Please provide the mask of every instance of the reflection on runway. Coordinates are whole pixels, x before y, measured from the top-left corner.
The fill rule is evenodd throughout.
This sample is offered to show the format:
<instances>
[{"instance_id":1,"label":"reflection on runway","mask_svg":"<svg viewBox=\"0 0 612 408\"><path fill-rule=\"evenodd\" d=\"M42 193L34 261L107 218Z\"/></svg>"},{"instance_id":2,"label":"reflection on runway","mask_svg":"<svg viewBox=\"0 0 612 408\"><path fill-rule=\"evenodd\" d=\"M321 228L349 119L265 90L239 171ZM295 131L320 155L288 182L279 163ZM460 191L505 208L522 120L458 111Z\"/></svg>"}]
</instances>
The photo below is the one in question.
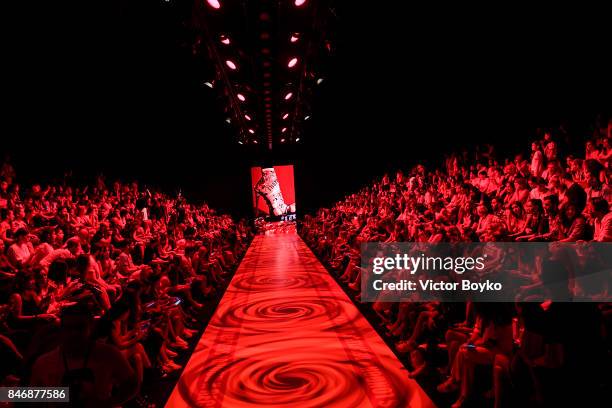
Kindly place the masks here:
<instances>
[{"instance_id":1,"label":"reflection on runway","mask_svg":"<svg viewBox=\"0 0 612 408\"><path fill-rule=\"evenodd\" d=\"M414 380L408 379L406 370L294 231L257 236L253 242L168 401L166 407L367 407L428 407L434 405Z\"/></svg>"}]
</instances>

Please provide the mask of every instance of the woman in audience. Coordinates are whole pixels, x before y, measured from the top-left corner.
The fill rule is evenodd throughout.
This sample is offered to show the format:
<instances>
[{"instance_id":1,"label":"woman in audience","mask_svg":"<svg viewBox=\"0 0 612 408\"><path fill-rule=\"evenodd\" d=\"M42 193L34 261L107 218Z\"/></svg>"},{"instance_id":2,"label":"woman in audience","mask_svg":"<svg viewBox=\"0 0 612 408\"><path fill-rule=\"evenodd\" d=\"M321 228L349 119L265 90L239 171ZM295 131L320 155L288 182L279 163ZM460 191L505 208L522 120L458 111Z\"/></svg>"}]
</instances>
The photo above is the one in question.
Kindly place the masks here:
<instances>
[{"instance_id":1,"label":"woman in audience","mask_svg":"<svg viewBox=\"0 0 612 408\"><path fill-rule=\"evenodd\" d=\"M442 168L430 170L420 165L371 185L337 203L331 209L322 209L314 216L307 216L299 226L300 234L352 294L359 300L362 276L360 244L370 242L432 242L493 241L566 242L607 241L612 218L608 203L610 199L610 136L603 133L587 141L587 157L561 156L571 148L562 144L566 139L557 139L547 131L543 139L532 143L530 162L520 153L512 160L497 160L494 151L487 150L487 159L477 153L473 159L467 152L449 157ZM519 303L519 315L513 330L507 310L497 310L495 305L474 304L479 310L475 325L449 319L447 328L436 320L437 307L432 302L417 303L418 299L397 305L389 301L389 293L383 291L371 308L398 351L418 351L418 355L410 355L412 368L411 375L418 378L423 368L432 363L430 346L440 344L448 356L448 364L441 364L443 372L453 371L450 379L440 387L442 391L456 390L459 394L456 406L460 406L473 396L474 373L477 366L492 367L494 405L498 407L508 400L508 386L520 383L511 369L514 365L513 338L521 346L518 355L524 354L528 360L546 355L535 367L559 368L560 349L570 349L551 336L547 348L535 346L533 331L549 326L549 319L534 319L551 305L547 298L568 299L578 291L586 292L583 282L574 279L582 271L560 268L572 263L558 254L558 259L546 259L541 269L534 267L533 262L525 262L524 254L516 253L516 260L500 259L498 263L510 262L513 280L523 282L525 294L537 295L540 303ZM536 369L522 373L521 379L530 384L527 393L535 389L535 399L547 402ZM590 345L574 337L573 350L590 349ZM581 383L580 372L571 377ZM559 303L553 302L551 310L557 310ZM565 276L565 283L559 283L560 276ZM554 287L555 293L546 292ZM560 163L568 163L564 169Z\"/></svg>"}]
</instances>

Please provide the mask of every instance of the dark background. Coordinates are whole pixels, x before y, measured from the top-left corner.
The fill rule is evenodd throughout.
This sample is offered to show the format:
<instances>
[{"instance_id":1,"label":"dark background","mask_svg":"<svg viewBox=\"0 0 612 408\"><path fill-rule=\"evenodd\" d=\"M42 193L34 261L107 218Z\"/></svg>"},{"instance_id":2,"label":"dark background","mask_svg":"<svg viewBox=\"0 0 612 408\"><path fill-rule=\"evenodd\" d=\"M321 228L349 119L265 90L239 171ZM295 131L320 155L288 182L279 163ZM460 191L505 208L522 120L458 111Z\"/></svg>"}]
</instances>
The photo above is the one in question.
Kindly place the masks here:
<instances>
[{"instance_id":1,"label":"dark background","mask_svg":"<svg viewBox=\"0 0 612 408\"><path fill-rule=\"evenodd\" d=\"M203 86L190 54L190 32L186 25L193 2L180 0L117 0L68 6L50 2L3 5L2 139L0 149L11 153L21 182L46 181L60 178L66 169L73 169L75 179L86 181L101 171L111 179L136 180L173 192L181 188L189 198L208 200L214 207L240 215L250 216L249 166L269 162L295 164L299 212L310 211L352 192L387 170L410 166L416 161L436 161L443 152L487 141L506 151L526 150L538 127L557 127L562 119L578 138L588 137L597 113L611 114L610 41L604 10L518 10L460 6L428 9L403 6L398 2L339 2L334 32L336 54L312 103L313 115L299 144L268 153L238 145L232 130L225 123L221 102Z\"/></svg>"}]
</instances>

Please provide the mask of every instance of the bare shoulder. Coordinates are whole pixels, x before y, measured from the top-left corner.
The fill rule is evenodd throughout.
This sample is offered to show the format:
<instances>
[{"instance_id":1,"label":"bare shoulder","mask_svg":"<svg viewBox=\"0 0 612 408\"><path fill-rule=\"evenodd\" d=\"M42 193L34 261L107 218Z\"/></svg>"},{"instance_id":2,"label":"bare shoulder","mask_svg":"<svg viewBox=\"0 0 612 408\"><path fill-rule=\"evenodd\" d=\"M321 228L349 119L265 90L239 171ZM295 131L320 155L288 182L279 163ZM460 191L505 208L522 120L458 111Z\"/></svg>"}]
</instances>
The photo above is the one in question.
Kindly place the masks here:
<instances>
[{"instance_id":1,"label":"bare shoulder","mask_svg":"<svg viewBox=\"0 0 612 408\"><path fill-rule=\"evenodd\" d=\"M52 366L56 364L58 364L60 357L59 351L59 347L57 347L39 356L36 360L35 365L47 365Z\"/></svg>"}]
</instances>

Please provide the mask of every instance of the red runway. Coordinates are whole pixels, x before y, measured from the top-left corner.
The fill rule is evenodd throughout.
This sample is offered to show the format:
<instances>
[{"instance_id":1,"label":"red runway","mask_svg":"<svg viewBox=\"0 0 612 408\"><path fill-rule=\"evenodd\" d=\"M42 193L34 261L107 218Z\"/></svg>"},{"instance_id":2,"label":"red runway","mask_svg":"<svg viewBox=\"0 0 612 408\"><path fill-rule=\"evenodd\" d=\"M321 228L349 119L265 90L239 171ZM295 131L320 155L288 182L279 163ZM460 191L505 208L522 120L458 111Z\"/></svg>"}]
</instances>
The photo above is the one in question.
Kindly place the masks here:
<instances>
[{"instance_id":1,"label":"red runway","mask_svg":"<svg viewBox=\"0 0 612 408\"><path fill-rule=\"evenodd\" d=\"M427 407L434 405L417 383L409 378L405 369L295 232L277 232L255 238L168 401L166 407Z\"/></svg>"}]
</instances>

